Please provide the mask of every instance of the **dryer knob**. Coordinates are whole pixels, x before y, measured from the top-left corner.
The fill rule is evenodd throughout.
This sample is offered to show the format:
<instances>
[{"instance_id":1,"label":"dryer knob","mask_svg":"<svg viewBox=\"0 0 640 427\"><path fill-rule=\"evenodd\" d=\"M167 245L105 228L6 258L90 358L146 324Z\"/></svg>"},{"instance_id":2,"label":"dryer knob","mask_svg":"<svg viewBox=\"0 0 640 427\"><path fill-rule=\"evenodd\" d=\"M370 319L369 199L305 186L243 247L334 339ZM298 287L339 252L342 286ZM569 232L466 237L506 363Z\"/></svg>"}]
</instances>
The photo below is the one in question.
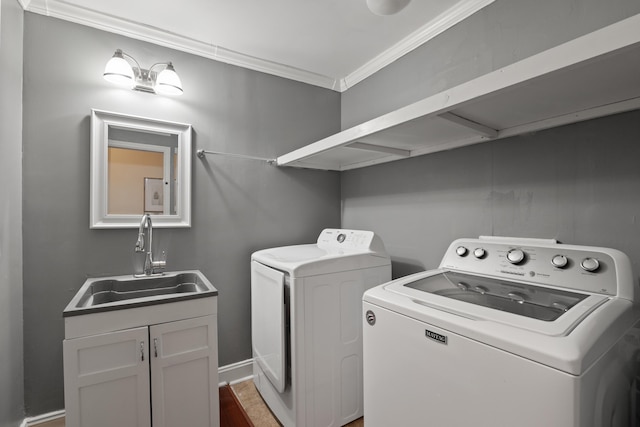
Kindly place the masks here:
<instances>
[{"instance_id":1,"label":"dryer knob","mask_svg":"<svg viewBox=\"0 0 640 427\"><path fill-rule=\"evenodd\" d=\"M518 249L513 249L507 252L507 260L512 264L518 264L522 263L525 259L525 254L522 250Z\"/></svg>"},{"instance_id":2,"label":"dryer knob","mask_svg":"<svg viewBox=\"0 0 640 427\"><path fill-rule=\"evenodd\" d=\"M485 257L486 255L486 251L482 248L476 248L474 251L474 256L479 259L481 259Z\"/></svg>"},{"instance_id":3,"label":"dryer knob","mask_svg":"<svg viewBox=\"0 0 640 427\"><path fill-rule=\"evenodd\" d=\"M456 254L461 257L463 257L467 255L468 254L468 250L466 247L462 246L458 246L456 249Z\"/></svg>"},{"instance_id":4,"label":"dryer knob","mask_svg":"<svg viewBox=\"0 0 640 427\"><path fill-rule=\"evenodd\" d=\"M599 262L597 259L593 258L586 258L581 261L581 266L585 271L590 272L594 272L598 270L600 266Z\"/></svg>"}]
</instances>

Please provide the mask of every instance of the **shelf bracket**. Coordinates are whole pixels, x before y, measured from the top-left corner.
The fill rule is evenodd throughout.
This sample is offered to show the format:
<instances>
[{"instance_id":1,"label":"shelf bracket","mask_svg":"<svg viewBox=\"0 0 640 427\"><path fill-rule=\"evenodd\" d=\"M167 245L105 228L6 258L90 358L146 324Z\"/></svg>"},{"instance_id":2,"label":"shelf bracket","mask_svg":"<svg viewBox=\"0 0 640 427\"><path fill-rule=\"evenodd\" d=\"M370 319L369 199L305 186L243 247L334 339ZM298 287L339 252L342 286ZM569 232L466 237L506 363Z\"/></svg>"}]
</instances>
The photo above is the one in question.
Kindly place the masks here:
<instances>
[{"instance_id":1,"label":"shelf bracket","mask_svg":"<svg viewBox=\"0 0 640 427\"><path fill-rule=\"evenodd\" d=\"M489 138L495 138L499 135L497 130L487 126L470 120L460 116L454 114L450 112L444 112L446 113L439 114L438 117L468 128L473 130Z\"/></svg>"},{"instance_id":2,"label":"shelf bracket","mask_svg":"<svg viewBox=\"0 0 640 427\"><path fill-rule=\"evenodd\" d=\"M345 146L345 147L373 151L383 153L390 154L403 157L411 157L411 151L397 148L387 147L371 144L359 142L354 142Z\"/></svg>"}]
</instances>

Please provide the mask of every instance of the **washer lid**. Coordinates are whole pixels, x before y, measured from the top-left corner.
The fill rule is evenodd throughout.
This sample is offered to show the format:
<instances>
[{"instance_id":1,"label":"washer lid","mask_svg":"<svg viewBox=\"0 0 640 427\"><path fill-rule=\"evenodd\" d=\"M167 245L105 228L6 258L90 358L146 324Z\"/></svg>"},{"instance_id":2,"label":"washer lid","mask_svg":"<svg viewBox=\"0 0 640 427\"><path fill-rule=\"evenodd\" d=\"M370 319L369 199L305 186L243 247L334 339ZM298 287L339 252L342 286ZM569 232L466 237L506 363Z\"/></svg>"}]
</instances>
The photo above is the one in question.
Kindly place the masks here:
<instances>
[{"instance_id":1,"label":"washer lid","mask_svg":"<svg viewBox=\"0 0 640 427\"><path fill-rule=\"evenodd\" d=\"M610 299L606 296L589 294L533 285L528 283L461 273L442 269L409 276L406 280L399 279L383 286L386 291L406 297L414 304L426 312L430 309L435 309L469 319L501 323L512 327L550 336L566 336L595 309Z\"/></svg>"},{"instance_id":2,"label":"washer lid","mask_svg":"<svg viewBox=\"0 0 640 427\"><path fill-rule=\"evenodd\" d=\"M564 314L577 304L588 298L587 294L505 281L500 279L479 276L450 271L446 271L430 276L405 284L404 287L457 300L538 320L547 321L554 321Z\"/></svg>"}]
</instances>

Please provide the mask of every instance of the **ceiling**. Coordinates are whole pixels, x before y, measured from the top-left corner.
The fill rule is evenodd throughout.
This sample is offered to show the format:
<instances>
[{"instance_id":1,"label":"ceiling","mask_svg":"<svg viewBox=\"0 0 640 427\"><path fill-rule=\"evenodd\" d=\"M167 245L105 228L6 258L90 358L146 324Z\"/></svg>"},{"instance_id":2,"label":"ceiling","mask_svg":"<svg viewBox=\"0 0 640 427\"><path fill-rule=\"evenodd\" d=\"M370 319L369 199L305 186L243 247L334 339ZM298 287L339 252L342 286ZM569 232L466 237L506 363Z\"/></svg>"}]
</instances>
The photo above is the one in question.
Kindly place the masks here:
<instances>
[{"instance_id":1,"label":"ceiling","mask_svg":"<svg viewBox=\"0 0 640 427\"><path fill-rule=\"evenodd\" d=\"M20 0L25 10L74 22L180 50L216 60L339 91L345 90L489 4L495 0L414 0L396 15L380 16L369 11L366 0L184 0L177 1L145 0Z\"/></svg>"}]
</instances>

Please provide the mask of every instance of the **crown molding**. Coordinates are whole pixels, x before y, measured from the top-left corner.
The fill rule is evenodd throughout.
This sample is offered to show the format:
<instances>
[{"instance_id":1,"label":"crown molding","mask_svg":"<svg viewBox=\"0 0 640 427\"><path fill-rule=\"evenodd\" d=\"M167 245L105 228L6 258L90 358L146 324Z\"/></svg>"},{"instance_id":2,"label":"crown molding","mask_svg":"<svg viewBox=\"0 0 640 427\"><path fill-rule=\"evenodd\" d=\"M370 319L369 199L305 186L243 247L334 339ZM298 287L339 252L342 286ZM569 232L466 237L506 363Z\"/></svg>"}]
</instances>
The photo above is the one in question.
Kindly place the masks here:
<instances>
[{"instance_id":1,"label":"crown molding","mask_svg":"<svg viewBox=\"0 0 640 427\"><path fill-rule=\"evenodd\" d=\"M338 81L334 78L314 73L293 67L274 62L268 61L253 57L231 50L217 46L215 48L216 52L214 56L210 57L212 59L234 65L302 82L334 90L338 87Z\"/></svg>"},{"instance_id":2,"label":"crown molding","mask_svg":"<svg viewBox=\"0 0 640 427\"><path fill-rule=\"evenodd\" d=\"M494 1L495 0L468 0L451 9L435 20L430 22L396 45L369 61L363 66L345 77L327 76L255 57L158 28L100 12L61 0L18 0L25 11L61 19L83 25L181 51L229 64L297 81L337 91L343 92L396 60Z\"/></svg>"},{"instance_id":3,"label":"crown molding","mask_svg":"<svg viewBox=\"0 0 640 427\"><path fill-rule=\"evenodd\" d=\"M495 1L496 0L469 0L459 4L425 25L394 46L377 56L358 69L343 78L339 79L339 86L338 90L342 92L384 68L406 54L412 51L463 20Z\"/></svg>"},{"instance_id":4,"label":"crown molding","mask_svg":"<svg viewBox=\"0 0 640 427\"><path fill-rule=\"evenodd\" d=\"M22 0L28 2L24 9L31 12L64 20L159 45L225 63L314 85L335 90L338 86L335 78L326 76L243 54L235 51L191 38L159 28L142 24L59 0Z\"/></svg>"}]
</instances>

